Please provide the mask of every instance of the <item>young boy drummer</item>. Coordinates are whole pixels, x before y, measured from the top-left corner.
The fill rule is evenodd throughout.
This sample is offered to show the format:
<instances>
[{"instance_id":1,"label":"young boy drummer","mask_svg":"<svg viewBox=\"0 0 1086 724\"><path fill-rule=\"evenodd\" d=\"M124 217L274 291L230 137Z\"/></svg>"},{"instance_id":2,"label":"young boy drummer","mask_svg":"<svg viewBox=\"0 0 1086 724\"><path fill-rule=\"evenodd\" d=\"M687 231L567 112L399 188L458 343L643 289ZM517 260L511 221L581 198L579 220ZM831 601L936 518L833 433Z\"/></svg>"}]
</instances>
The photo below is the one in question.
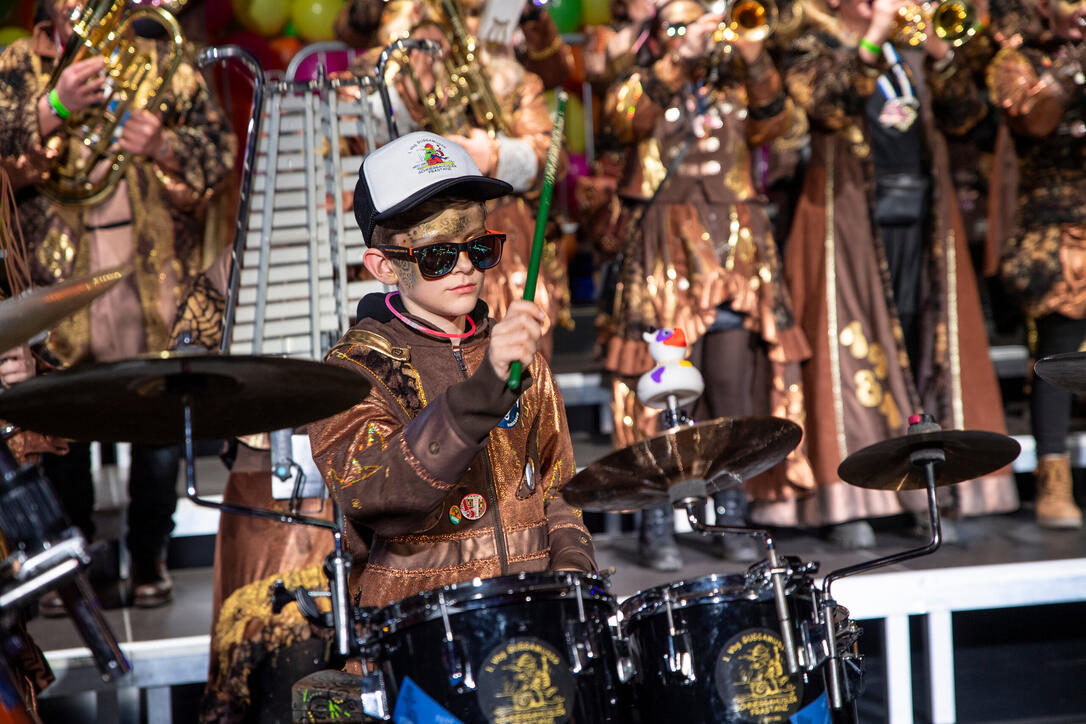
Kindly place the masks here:
<instances>
[{"instance_id":1,"label":"young boy drummer","mask_svg":"<svg viewBox=\"0 0 1086 724\"><path fill-rule=\"evenodd\" d=\"M537 352L544 312L526 300L513 303L502 321L496 323L479 297L484 273L500 261L504 234L486 229L486 201L512 192L508 183L483 176L464 148L432 133L417 132L401 137L365 157L354 195L354 212L367 244L363 260L370 274L398 291L366 295L358 305L358 321L326 356L327 362L358 371L373 386L366 400L347 411L309 426L314 458L348 520L349 538L370 540L369 559L359 579L361 605L382 606L408 596L454 582L521 572L595 569L592 543L579 511L564 502L559 492L575 468L563 402L547 363ZM512 362L520 361L526 373L518 392L505 385Z\"/></svg>"}]
</instances>

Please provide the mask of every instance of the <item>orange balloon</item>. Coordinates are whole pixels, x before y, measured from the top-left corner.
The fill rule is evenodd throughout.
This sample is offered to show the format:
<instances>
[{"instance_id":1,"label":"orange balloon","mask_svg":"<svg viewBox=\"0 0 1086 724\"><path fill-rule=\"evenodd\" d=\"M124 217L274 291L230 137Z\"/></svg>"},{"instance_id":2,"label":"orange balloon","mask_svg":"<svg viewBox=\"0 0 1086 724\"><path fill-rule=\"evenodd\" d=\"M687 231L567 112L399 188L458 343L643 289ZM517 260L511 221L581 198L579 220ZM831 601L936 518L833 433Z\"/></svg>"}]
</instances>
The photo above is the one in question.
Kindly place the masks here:
<instances>
[{"instance_id":1,"label":"orange balloon","mask_svg":"<svg viewBox=\"0 0 1086 724\"><path fill-rule=\"evenodd\" d=\"M291 60L298 51L303 47L303 43L295 36L285 36L283 37L275 38L269 41L269 46L273 52L277 54L283 67L288 66Z\"/></svg>"}]
</instances>

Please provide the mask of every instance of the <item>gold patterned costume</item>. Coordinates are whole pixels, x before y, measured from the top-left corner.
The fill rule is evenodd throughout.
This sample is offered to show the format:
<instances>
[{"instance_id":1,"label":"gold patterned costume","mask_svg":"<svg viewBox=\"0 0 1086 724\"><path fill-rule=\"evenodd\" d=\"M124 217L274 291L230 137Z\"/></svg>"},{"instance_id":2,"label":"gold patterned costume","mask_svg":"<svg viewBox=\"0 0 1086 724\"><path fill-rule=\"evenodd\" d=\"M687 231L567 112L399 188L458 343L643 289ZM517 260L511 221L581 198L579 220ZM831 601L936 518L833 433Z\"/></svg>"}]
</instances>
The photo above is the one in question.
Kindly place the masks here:
<instances>
[{"instance_id":1,"label":"gold patterned costume","mask_svg":"<svg viewBox=\"0 0 1086 724\"><path fill-rule=\"evenodd\" d=\"M619 445L653 429L653 422L633 399L631 380L653 366L641 333L654 328L681 328L693 347L693 361L706 378L706 390L694 413L699 418L772 414L803 422L799 364L810 352L803 334L795 323L762 193L754 186L751 169L752 150L803 125L802 115L783 94L781 78L765 50L753 63L743 63L736 51L716 67L707 66L685 88L670 55L638 69L611 89L603 106L610 131L632 148L618 193L626 204L643 209L629 214L627 222L639 226L628 230L612 308L604 310L604 365L617 376L614 404ZM809 467L800 449L788 461L774 487L797 494L813 486Z\"/></svg>"},{"instance_id":2,"label":"gold patterned costume","mask_svg":"<svg viewBox=\"0 0 1086 724\"><path fill-rule=\"evenodd\" d=\"M834 18L811 15L814 19L789 50L784 62L785 81L793 98L808 113L812 134L812 154L788 243L785 267L797 317L813 348L812 358L804 365L808 450L818 485L815 494L795 501L755 504L754 519L767 524L815 526L895 514L925 506L923 495L868 490L842 483L836 467L847 455L870 444L905 433L909 414L928 411L945 427L1004 431L1001 398L990 358L972 267L951 181L944 139L936 128L933 102L960 103L956 117L971 113L975 120L985 112L969 74L958 71L963 58L957 56L946 69L927 73L902 52L906 70L919 99L917 125L922 163L932 169L930 224L924 227L922 267L925 281L920 290L918 322L919 358L910 362L895 302L880 224L872 223L875 195L872 133L865 115L880 74L888 69L866 67ZM1010 511L1017 507L1017 496L1009 470L955 487L957 513L965 515ZM754 500L772 500L774 491L761 491Z\"/></svg>"},{"instance_id":3,"label":"gold patterned costume","mask_svg":"<svg viewBox=\"0 0 1086 724\"><path fill-rule=\"evenodd\" d=\"M37 191L34 185L45 177L56 160L62 143L80 144L80 139L42 138L39 130L37 102L45 92L58 54L50 23L37 26L32 37L16 41L0 55L0 160L15 185L22 235L30 247L32 281L37 285L47 285L93 272L128 259L136 261L134 275L56 327L49 338L50 351L65 365L81 361L117 359L166 348L178 305L191 279L201 271L205 214L210 199L232 169L237 143L222 113L212 101L202 78L191 64L183 62L171 80L162 102L167 109L164 121L173 153L173 162L153 163L145 158L133 159L116 191L96 206L82 207L55 203ZM142 50L158 60L157 47L150 41L137 41Z\"/></svg>"}]
</instances>

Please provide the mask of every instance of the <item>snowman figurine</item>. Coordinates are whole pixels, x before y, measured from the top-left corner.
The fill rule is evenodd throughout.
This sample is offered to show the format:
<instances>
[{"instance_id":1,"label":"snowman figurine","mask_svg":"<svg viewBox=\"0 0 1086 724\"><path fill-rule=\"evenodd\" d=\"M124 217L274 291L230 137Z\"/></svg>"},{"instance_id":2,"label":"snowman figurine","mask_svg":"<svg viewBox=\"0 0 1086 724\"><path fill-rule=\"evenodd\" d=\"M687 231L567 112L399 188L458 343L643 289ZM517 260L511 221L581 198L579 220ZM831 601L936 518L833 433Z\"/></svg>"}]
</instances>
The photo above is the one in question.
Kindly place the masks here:
<instances>
[{"instance_id":1,"label":"snowman figurine","mask_svg":"<svg viewBox=\"0 0 1086 724\"><path fill-rule=\"evenodd\" d=\"M704 381L698 369L686 359L688 348L686 337L682 329L661 329L643 335L655 364L653 368L639 378L637 386L637 397L645 406L661 410L665 429L693 421L680 411L682 407L695 401L704 391Z\"/></svg>"}]
</instances>

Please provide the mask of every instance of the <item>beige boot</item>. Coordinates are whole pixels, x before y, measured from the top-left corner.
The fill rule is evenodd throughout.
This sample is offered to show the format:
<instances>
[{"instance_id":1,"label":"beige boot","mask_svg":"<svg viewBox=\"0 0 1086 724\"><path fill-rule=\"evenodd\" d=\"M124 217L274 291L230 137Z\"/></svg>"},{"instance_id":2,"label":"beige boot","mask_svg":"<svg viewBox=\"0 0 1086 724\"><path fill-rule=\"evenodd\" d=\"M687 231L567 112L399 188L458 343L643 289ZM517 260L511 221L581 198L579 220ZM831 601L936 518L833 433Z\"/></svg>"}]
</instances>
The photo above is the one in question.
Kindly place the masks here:
<instances>
[{"instance_id":1,"label":"beige boot","mask_svg":"<svg viewBox=\"0 0 1086 724\"><path fill-rule=\"evenodd\" d=\"M1036 490L1035 513L1038 525L1048 528L1063 529L1075 529L1083 527L1082 513L1075 503L1072 492L1072 478L1068 454L1048 455L1042 457L1035 472L1035 486Z\"/></svg>"}]
</instances>

